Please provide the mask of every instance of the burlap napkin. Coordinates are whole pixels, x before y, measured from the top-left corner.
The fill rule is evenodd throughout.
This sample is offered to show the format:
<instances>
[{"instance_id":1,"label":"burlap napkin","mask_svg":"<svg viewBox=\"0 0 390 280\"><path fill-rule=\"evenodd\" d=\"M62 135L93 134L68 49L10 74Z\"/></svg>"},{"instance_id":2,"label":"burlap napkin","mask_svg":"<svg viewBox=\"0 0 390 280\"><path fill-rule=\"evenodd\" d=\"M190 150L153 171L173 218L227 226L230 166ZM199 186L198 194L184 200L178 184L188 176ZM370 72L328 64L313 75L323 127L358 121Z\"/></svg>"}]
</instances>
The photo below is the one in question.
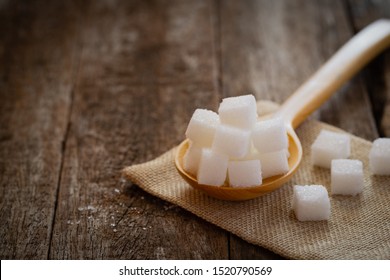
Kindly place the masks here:
<instances>
[{"instance_id":1,"label":"burlap napkin","mask_svg":"<svg viewBox=\"0 0 390 280\"><path fill-rule=\"evenodd\" d=\"M295 217L291 209L292 185L320 184L326 186L330 194L330 170L312 166L310 159L310 146L321 129L340 130L336 128L314 120L304 122L296 131L302 143L304 152L303 161L298 171L294 176L292 180L276 191L261 197L252 200L240 202L231 202L218 200L210 197L188 185L178 174L174 165L175 147L154 160L141 164L124 168L124 175L132 182L151 194L182 207L205 220L230 232L253 244L259 245L290 259L390 259L390 176L373 176L368 167L368 156L371 146L370 142L351 135L351 158L362 160L364 168L364 189L362 193L356 196L331 196L331 217L328 221L306 222L299 222ZM272 110L276 106L266 102L259 102L260 112Z\"/></svg>"}]
</instances>

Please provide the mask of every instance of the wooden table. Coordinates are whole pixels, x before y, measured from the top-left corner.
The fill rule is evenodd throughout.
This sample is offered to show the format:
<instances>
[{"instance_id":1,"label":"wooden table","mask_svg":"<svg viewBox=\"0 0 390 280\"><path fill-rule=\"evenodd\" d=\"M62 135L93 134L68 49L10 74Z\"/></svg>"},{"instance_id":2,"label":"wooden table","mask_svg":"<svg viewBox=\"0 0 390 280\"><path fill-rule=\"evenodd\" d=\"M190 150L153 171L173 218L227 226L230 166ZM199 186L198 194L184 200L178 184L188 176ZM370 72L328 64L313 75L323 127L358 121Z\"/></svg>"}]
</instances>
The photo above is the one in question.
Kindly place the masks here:
<instances>
[{"instance_id":1,"label":"wooden table","mask_svg":"<svg viewBox=\"0 0 390 280\"><path fill-rule=\"evenodd\" d=\"M390 17L390 1L295 1L223 1L192 0L184 1L0 1L0 232L0 259L277 259L283 257L248 243L176 206L150 195L121 177L121 169L126 166L151 160L177 144L183 139L186 126L195 108L216 109L221 99L230 96L252 93L258 98L282 102L346 41L355 33L377 18ZM368 140L390 135L390 57L387 51L375 60L325 104L313 117L342 128Z\"/></svg>"}]
</instances>

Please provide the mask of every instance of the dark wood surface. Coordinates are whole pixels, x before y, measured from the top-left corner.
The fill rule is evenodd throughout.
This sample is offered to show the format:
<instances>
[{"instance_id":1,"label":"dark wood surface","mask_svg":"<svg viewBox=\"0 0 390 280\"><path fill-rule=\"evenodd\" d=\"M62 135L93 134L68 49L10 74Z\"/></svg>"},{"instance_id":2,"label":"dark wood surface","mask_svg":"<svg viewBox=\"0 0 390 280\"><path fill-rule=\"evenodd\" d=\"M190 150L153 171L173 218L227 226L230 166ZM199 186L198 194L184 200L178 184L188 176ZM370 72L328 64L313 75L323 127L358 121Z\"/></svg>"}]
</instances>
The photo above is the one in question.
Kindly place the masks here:
<instances>
[{"instance_id":1,"label":"dark wood surface","mask_svg":"<svg viewBox=\"0 0 390 280\"><path fill-rule=\"evenodd\" d=\"M375 19L390 17L390 1L301 1L295 0L265 1L188 1L37 1L0 1L0 259L275 259L284 258L260 247L254 246L174 205L151 196L121 177L121 169L126 166L151 160L180 142L184 137L185 128L195 108L207 108L215 110L223 97L252 93L258 98L282 102L343 44L357 32ZM372 62L312 116L369 140L390 135L390 60L388 51Z\"/></svg>"}]
</instances>

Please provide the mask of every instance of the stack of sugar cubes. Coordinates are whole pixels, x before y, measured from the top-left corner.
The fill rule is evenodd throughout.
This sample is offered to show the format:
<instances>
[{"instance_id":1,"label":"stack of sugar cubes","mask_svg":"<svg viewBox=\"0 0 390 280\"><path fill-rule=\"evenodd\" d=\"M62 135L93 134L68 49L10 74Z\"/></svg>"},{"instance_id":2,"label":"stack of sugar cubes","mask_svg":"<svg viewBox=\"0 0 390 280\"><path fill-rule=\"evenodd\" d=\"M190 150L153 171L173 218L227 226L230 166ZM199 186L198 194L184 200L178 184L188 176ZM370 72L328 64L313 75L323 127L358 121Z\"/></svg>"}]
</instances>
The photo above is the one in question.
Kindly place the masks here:
<instances>
[{"instance_id":1,"label":"stack of sugar cubes","mask_svg":"<svg viewBox=\"0 0 390 280\"><path fill-rule=\"evenodd\" d=\"M183 166L186 171L196 177L199 184L215 186L248 187L260 186L264 178L287 173L289 169L288 162L288 138L284 122L280 119L258 120L256 101L254 95L244 95L235 97L224 98L218 107L218 114L212 111L204 109L196 109L187 127L186 136L189 140L189 146L183 158Z\"/></svg>"}]
</instances>

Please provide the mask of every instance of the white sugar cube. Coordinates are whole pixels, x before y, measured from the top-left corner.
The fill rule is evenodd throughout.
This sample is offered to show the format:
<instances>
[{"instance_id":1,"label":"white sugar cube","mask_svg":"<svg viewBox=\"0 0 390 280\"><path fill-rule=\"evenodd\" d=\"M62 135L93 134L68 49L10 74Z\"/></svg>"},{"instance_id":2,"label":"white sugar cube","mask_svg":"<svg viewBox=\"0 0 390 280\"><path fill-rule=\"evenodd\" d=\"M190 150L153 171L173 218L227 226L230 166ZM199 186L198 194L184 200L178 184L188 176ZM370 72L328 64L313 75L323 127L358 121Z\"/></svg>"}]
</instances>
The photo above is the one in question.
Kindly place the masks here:
<instances>
[{"instance_id":1,"label":"white sugar cube","mask_svg":"<svg viewBox=\"0 0 390 280\"><path fill-rule=\"evenodd\" d=\"M257 109L255 97L252 95L244 95L242 96L224 98L221 103L218 110L219 115L221 123L240 128L245 129L251 129L257 120Z\"/></svg>"},{"instance_id":2,"label":"white sugar cube","mask_svg":"<svg viewBox=\"0 0 390 280\"><path fill-rule=\"evenodd\" d=\"M332 160L331 167L331 194L351 195L355 195L362 192L364 184L363 167L362 162L358 160L346 159L338 159Z\"/></svg>"},{"instance_id":3,"label":"white sugar cube","mask_svg":"<svg viewBox=\"0 0 390 280\"><path fill-rule=\"evenodd\" d=\"M235 187L247 187L258 186L262 184L261 165L259 160L249 160L245 161L230 161L228 165L228 174L229 182L230 186Z\"/></svg>"},{"instance_id":4,"label":"white sugar cube","mask_svg":"<svg viewBox=\"0 0 390 280\"><path fill-rule=\"evenodd\" d=\"M196 175L198 169L201 156L201 154L202 148L197 146L192 142L190 140L189 146L183 158L183 164L184 170L192 174L192 175Z\"/></svg>"},{"instance_id":5,"label":"white sugar cube","mask_svg":"<svg viewBox=\"0 0 390 280\"><path fill-rule=\"evenodd\" d=\"M249 147L247 154L243 157L238 160L250 160L259 159L259 154L256 148L254 147L252 143L251 144L250 142ZM232 158L230 159L232 160L236 160L238 159Z\"/></svg>"},{"instance_id":6,"label":"white sugar cube","mask_svg":"<svg viewBox=\"0 0 390 280\"><path fill-rule=\"evenodd\" d=\"M390 175L390 138L378 138L373 142L369 155L369 162L370 168L373 174L382 175Z\"/></svg>"},{"instance_id":7,"label":"white sugar cube","mask_svg":"<svg viewBox=\"0 0 390 280\"><path fill-rule=\"evenodd\" d=\"M216 128L219 123L219 118L218 114L212 111L205 109L196 109L192 116L187 128L186 133L186 137L193 141L197 146L210 147L213 141Z\"/></svg>"},{"instance_id":8,"label":"white sugar cube","mask_svg":"<svg viewBox=\"0 0 390 280\"><path fill-rule=\"evenodd\" d=\"M288 149L285 150L285 151L287 158L290 158L290 153Z\"/></svg>"},{"instance_id":9,"label":"white sugar cube","mask_svg":"<svg viewBox=\"0 0 390 280\"><path fill-rule=\"evenodd\" d=\"M254 126L252 133L252 140L254 145L259 152L260 153L266 153L280 150L284 149L288 149L288 138L287 134L286 127L282 119L278 118L273 118L275 119L271 119L257 122Z\"/></svg>"},{"instance_id":10,"label":"white sugar cube","mask_svg":"<svg viewBox=\"0 0 390 280\"><path fill-rule=\"evenodd\" d=\"M271 152L272 153L259 154L258 156L261 162L262 176L263 179L270 177L287 173L289 171L288 158L287 160L286 150L279 150L281 151Z\"/></svg>"},{"instance_id":11,"label":"white sugar cube","mask_svg":"<svg viewBox=\"0 0 390 280\"><path fill-rule=\"evenodd\" d=\"M250 150L247 155L243 158L241 159L244 160L249 160L256 159L260 159L261 155L257 150L257 149L252 146L250 149ZM283 149L283 150L285 153L287 160L290 157L290 153L288 149ZM267 154L265 153L264 153L262 154Z\"/></svg>"},{"instance_id":12,"label":"white sugar cube","mask_svg":"<svg viewBox=\"0 0 390 280\"><path fill-rule=\"evenodd\" d=\"M350 155L350 136L346 134L334 132L326 130L322 130L319 134L314 142L311 147L311 156L312 164L322 167L326 168L330 168L332 159L347 159Z\"/></svg>"},{"instance_id":13,"label":"white sugar cube","mask_svg":"<svg viewBox=\"0 0 390 280\"><path fill-rule=\"evenodd\" d=\"M251 135L250 131L237 128L221 124L217 127L212 147L213 150L219 153L223 153L232 158L243 158L248 152L250 148L251 141L250 135Z\"/></svg>"},{"instance_id":14,"label":"white sugar cube","mask_svg":"<svg viewBox=\"0 0 390 280\"><path fill-rule=\"evenodd\" d=\"M301 221L307 221L328 220L330 216L331 211L330 202L329 198L328 193L325 187L320 185L311 185L301 186L297 185L293 187L293 194L292 207L298 220Z\"/></svg>"},{"instance_id":15,"label":"white sugar cube","mask_svg":"<svg viewBox=\"0 0 390 280\"><path fill-rule=\"evenodd\" d=\"M197 176L198 183L201 184L216 186L220 186L224 184L227 175L228 161L228 157L225 155L216 153L210 149L204 148L202 151Z\"/></svg>"}]
</instances>

